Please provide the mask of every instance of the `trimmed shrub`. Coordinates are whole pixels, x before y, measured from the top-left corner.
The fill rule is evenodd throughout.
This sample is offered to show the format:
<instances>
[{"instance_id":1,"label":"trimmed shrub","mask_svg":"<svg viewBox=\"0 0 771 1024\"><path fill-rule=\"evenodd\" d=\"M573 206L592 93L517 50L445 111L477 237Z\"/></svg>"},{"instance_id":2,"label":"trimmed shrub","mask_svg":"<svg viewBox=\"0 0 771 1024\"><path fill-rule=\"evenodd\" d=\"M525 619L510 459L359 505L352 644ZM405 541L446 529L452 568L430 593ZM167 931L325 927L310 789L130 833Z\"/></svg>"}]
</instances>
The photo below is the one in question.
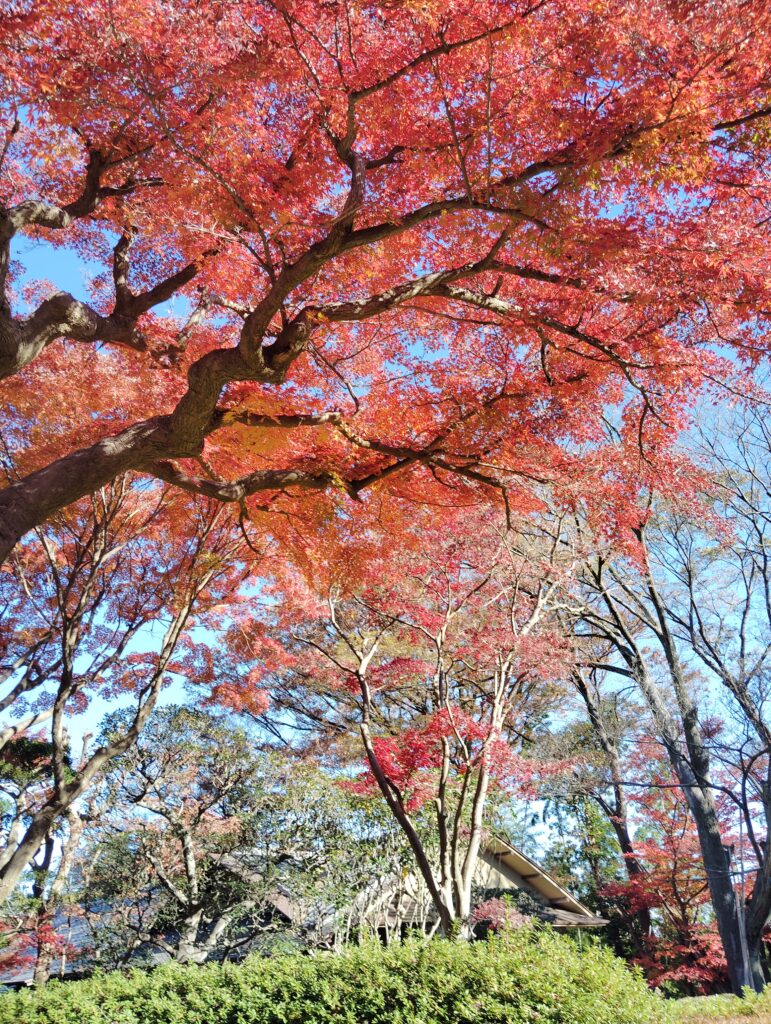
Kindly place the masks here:
<instances>
[{"instance_id":1,"label":"trimmed shrub","mask_svg":"<svg viewBox=\"0 0 771 1024\"><path fill-rule=\"evenodd\" d=\"M664 1002L649 991L641 978L601 946L592 945L582 954L571 939L549 932L526 929L482 943L411 942L386 948L373 944L310 957L296 954L265 958L252 957L243 964L215 964L202 967L167 965L152 972L104 973L83 982L52 982L43 990L7 994L0 997L0 1024L658 1024L669 1019Z\"/></svg>"}]
</instances>

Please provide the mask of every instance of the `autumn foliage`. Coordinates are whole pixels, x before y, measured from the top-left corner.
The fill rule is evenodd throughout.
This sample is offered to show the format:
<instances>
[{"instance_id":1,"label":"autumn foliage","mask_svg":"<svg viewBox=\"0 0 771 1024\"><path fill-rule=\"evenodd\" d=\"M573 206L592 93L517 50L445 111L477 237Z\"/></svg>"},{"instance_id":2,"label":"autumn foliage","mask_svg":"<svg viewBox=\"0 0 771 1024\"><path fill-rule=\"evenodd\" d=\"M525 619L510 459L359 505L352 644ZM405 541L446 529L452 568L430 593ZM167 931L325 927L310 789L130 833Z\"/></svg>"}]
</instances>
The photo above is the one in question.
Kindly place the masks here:
<instances>
[{"instance_id":1,"label":"autumn foliage","mask_svg":"<svg viewBox=\"0 0 771 1024\"><path fill-rule=\"evenodd\" d=\"M634 915L644 908L655 916L656 928L645 938L644 949L637 961L643 968L650 984L690 995L708 993L726 984L726 963L715 924L709 913L710 891L694 822L681 792L673 778L660 761L654 744L646 741L635 755L639 768L648 765L641 788L630 798L637 821L633 855L644 868L624 882L606 885L605 896L623 901L627 913Z\"/></svg>"},{"instance_id":2,"label":"autumn foliage","mask_svg":"<svg viewBox=\"0 0 771 1024\"><path fill-rule=\"evenodd\" d=\"M642 685L657 720L665 720L644 660L646 629L670 642L668 611L652 590L645 529L669 500L673 515L709 507L703 474L676 443L699 401L759 393L754 373L768 353L770 43L767 5L760 0L111 0L7 4L0 34L0 668L10 689L0 702L14 718L0 742L44 725L52 741L50 770L11 786L7 852L0 857L0 896L7 895L63 815L87 794L115 757L128 754L169 682L186 685L214 709L223 706L255 723L272 742L288 742L361 794L379 793L402 827L447 934L470 921L474 864L486 835L489 800L504 794L531 798L544 780L570 773L572 757L538 757L535 742L554 710L563 708L573 671L611 668ZM639 808L652 826L637 854L648 872L631 880L624 897L649 915L664 914L672 927L650 955L659 979L699 986L717 976L711 934L701 928L706 893L689 875L697 849L675 791ZM70 751L66 721L102 701L134 702L125 732L102 747ZM606 592L605 565L643 589L619 611L615 584ZM438 862L431 863L416 820L431 813L439 838ZM771 894L771 865L758 837L756 894ZM696 705L678 688L686 740L695 749ZM675 720L664 736L672 762L689 771ZM720 661L691 644L691 655L739 693ZM760 703L745 699L757 735L768 746ZM672 669L676 644L688 642L685 618L675 640L660 647ZM606 734L613 784L621 795L621 768ZM730 885L722 885L732 921L739 919ZM700 795L713 818L711 781Z\"/></svg>"},{"instance_id":3,"label":"autumn foliage","mask_svg":"<svg viewBox=\"0 0 771 1024\"><path fill-rule=\"evenodd\" d=\"M479 3L141 3L128 10L97 0L75 10L49 2L10 10L2 40L4 302L0 338L14 475L2 495L4 551L50 514L129 469L220 500L240 502L262 532L296 515L306 536L338 503L400 501L506 500L510 510L528 506L532 480L547 480L569 501L586 500L605 521L624 520L641 480L679 475L666 444L701 385L736 375L728 347L751 363L763 346L767 292L764 189L768 42L763 3L731 3L717 19L711 4L658 1L641 6L511 0ZM90 280L86 302L42 281L22 285L9 246L20 238L84 260ZM610 435L603 416L615 409Z\"/></svg>"}]
</instances>

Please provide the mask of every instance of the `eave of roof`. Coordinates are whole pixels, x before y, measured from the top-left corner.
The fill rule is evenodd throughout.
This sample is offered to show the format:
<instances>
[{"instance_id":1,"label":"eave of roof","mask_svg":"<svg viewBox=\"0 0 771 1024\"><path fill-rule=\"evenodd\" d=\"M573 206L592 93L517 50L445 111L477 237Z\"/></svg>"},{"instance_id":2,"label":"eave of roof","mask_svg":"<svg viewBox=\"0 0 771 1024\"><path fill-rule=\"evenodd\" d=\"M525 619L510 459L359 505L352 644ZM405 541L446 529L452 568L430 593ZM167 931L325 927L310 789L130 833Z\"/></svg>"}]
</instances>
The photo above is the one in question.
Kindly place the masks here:
<instances>
[{"instance_id":1,"label":"eave of roof","mask_svg":"<svg viewBox=\"0 0 771 1024\"><path fill-rule=\"evenodd\" d=\"M595 928L602 927L608 924L608 920L591 914L577 914L557 908L548 907L545 915L548 921L556 928Z\"/></svg>"},{"instance_id":2,"label":"eave of roof","mask_svg":"<svg viewBox=\"0 0 771 1024\"><path fill-rule=\"evenodd\" d=\"M546 900L555 909L564 911L579 917L590 918L598 922L606 923L604 919L598 918L555 879L534 861L525 854L500 837L493 835L485 846L484 852L498 859L522 878Z\"/></svg>"}]
</instances>

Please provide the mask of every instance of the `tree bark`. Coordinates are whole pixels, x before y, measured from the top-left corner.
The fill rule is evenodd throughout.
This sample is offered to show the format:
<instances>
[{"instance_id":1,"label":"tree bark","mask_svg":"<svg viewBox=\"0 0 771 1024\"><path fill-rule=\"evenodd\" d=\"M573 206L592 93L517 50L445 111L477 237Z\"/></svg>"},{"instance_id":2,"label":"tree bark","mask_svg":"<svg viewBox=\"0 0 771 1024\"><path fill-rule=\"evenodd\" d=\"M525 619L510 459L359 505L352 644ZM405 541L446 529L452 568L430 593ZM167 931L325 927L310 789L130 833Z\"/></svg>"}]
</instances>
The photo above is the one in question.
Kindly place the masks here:
<instances>
[{"instance_id":1,"label":"tree bark","mask_svg":"<svg viewBox=\"0 0 771 1024\"><path fill-rule=\"evenodd\" d=\"M160 457L182 456L185 452L169 444L170 417L163 417L136 424L114 436L104 439L89 447L73 452L20 480L0 490L0 563L6 559L20 539L29 531L62 508L106 485L124 472L145 469ZM196 454L192 448L187 454Z\"/></svg>"},{"instance_id":2,"label":"tree bark","mask_svg":"<svg viewBox=\"0 0 771 1024\"><path fill-rule=\"evenodd\" d=\"M765 986L767 981L764 963L764 944L761 936L755 936L748 939L748 956L751 974L752 974L752 986L756 992L761 992Z\"/></svg>"}]
</instances>

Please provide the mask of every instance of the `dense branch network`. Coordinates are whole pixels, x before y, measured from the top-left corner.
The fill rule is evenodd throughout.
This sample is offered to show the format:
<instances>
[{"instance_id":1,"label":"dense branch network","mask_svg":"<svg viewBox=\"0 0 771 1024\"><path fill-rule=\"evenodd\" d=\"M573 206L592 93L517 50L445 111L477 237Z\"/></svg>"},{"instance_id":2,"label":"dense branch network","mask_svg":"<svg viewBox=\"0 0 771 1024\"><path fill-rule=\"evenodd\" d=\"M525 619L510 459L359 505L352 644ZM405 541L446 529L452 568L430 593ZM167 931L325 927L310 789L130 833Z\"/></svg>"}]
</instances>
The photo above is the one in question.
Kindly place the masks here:
<instances>
[{"instance_id":1,"label":"dense branch network","mask_svg":"<svg viewBox=\"0 0 771 1024\"><path fill-rule=\"evenodd\" d=\"M258 491L293 487L325 488L335 483L328 473L317 475L291 470L257 472L230 484L194 480L164 460L200 455L204 438L226 421L215 409L224 386L234 381L283 382L292 363L306 350L313 334L326 323L360 321L386 313L420 297L442 296L507 316L524 311L493 296L450 287L452 282L495 271L558 283L554 275L507 265L495 259L495 250L481 261L424 276L362 300L304 307L265 345L269 330L291 292L338 255L403 232L457 210L479 205L462 198L431 204L396 222L356 231L353 224L365 173L362 160L355 160L349 195L337 224L329 234L281 272L261 302L245 318L236 348L211 351L189 368L188 389L171 415L138 424L83 451L74 453L5 490L0 499L6 513L7 530L17 518L20 528L3 536L3 557L23 534L41 518L130 469L148 471L168 481L222 500L239 500ZM146 293L134 297L125 285L128 238L122 237L115 254L116 307L114 313L104 318L66 294L58 293L16 329L15 369L20 368L54 338L67 335L78 340L115 341L143 348L146 342L137 338L134 327L139 316L192 280L197 268L192 264ZM35 222L67 226L72 214L47 208ZM405 466L423 457L420 452L401 455ZM359 491L370 481L350 481L351 490ZM47 508L40 508L41 492L48 492ZM517 220L519 212L514 208L505 215ZM569 331L565 325L549 323L557 329ZM18 215L13 224L25 223Z\"/></svg>"},{"instance_id":2,"label":"dense branch network","mask_svg":"<svg viewBox=\"0 0 771 1024\"><path fill-rule=\"evenodd\" d=\"M114 309L106 315L60 291L44 301L28 317L13 316L5 290L12 239L20 232L48 229L63 231L113 205L165 187L163 177L121 175L124 165L136 166L161 143L234 204L240 222L224 231L227 240L248 248L265 280L260 299L247 306L204 292L193 318L217 307L241 319L236 344L212 348L189 364L185 389L170 412L142 420L83 449L69 453L6 487L0 495L0 557L5 558L24 534L53 513L127 471L141 471L217 500L242 502L248 495L292 489L342 489L354 497L378 481L419 464L505 493L511 467L491 472L483 454L447 448L448 426L435 438L410 445L389 444L355 429L334 410L297 417L296 428L328 423L353 447L382 455L375 469L313 472L306 467L261 468L233 479L197 475L177 460L199 460L207 437L245 419L220 407L224 389L246 381L270 387L283 385L299 358L336 325L355 325L379 317L386 322L404 308L425 317L447 316L460 322L474 309L482 328L503 329L512 324L539 349L546 385L580 385L586 377L580 368L561 378L552 364L554 353L605 366L641 398L640 445L646 415L658 416L655 362L636 355L634 341L645 329L623 313L636 296L605 281L516 261L508 251L523 230L554 252L568 241L547 213L553 205L555 215L577 181L632 160L659 134L681 129L680 93L627 121L603 113L610 92L593 111L589 128L511 171L516 157L492 159L492 123L486 114L486 180L468 174L470 134L466 136L439 72L441 61L483 51L491 63L495 47L504 47L514 26L546 15L546 4L516 9L514 15L451 40L445 28L390 72L350 87L342 58L325 51L341 84L333 100L311 51L320 39L297 13L279 11L288 33L287 52L296 60L316 105L318 124L348 182L338 195L339 210L312 241L293 255L284 250L277 233L236 185L191 146L190 127L213 107L213 93L197 104L188 121L173 124L159 93L138 81L160 125L161 138L120 156L90 149L80 196L62 206L29 199L0 212L3 301L0 311L0 369L6 376L30 364L57 338L123 345L169 361L183 351L196 322L181 329L176 344L157 346L147 339L140 323L144 314L187 288L217 251L211 248L142 292L130 288L129 252L136 228L127 221L113 251ZM445 142L432 144L434 153L449 152L462 188L445 181L434 199L369 224L371 176L401 170L409 148L399 141L377 153L368 140L372 111L421 70L442 94ZM384 243L408 237L416 255L403 257L404 281L346 302L313 297L320 276L356 253L377 263ZM581 311L565 320L540 302L501 295L502 281L536 284L604 305L614 322L602 334L584 326ZM444 268L421 274L421 245L434 244L437 230L449 223L481 240L482 257L455 265L448 250ZM766 106L711 122L720 137L768 114ZM288 173L297 159L294 149L284 163Z\"/></svg>"},{"instance_id":3,"label":"dense branch network","mask_svg":"<svg viewBox=\"0 0 771 1024\"><path fill-rule=\"evenodd\" d=\"M41 302L33 312L25 317L13 316L6 286L13 238L32 228L45 228L56 231L66 231L77 221L92 215L103 200L130 195L138 189L161 185L161 180L135 180L129 177L121 186L102 185L102 178L112 165L101 153L94 149L89 154L83 191L78 198L62 207L38 200L28 200L0 211L0 378L12 376L33 361L51 343L61 338L84 342L98 342L122 345L140 351L148 349L148 341L137 325L141 316L170 298L193 279L198 269L197 263L187 265L146 291L134 294L128 284L131 235L128 231L120 236L113 253L113 276L115 287L115 301L113 311L105 315L66 292L60 291Z\"/></svg>"}]
</instances>

